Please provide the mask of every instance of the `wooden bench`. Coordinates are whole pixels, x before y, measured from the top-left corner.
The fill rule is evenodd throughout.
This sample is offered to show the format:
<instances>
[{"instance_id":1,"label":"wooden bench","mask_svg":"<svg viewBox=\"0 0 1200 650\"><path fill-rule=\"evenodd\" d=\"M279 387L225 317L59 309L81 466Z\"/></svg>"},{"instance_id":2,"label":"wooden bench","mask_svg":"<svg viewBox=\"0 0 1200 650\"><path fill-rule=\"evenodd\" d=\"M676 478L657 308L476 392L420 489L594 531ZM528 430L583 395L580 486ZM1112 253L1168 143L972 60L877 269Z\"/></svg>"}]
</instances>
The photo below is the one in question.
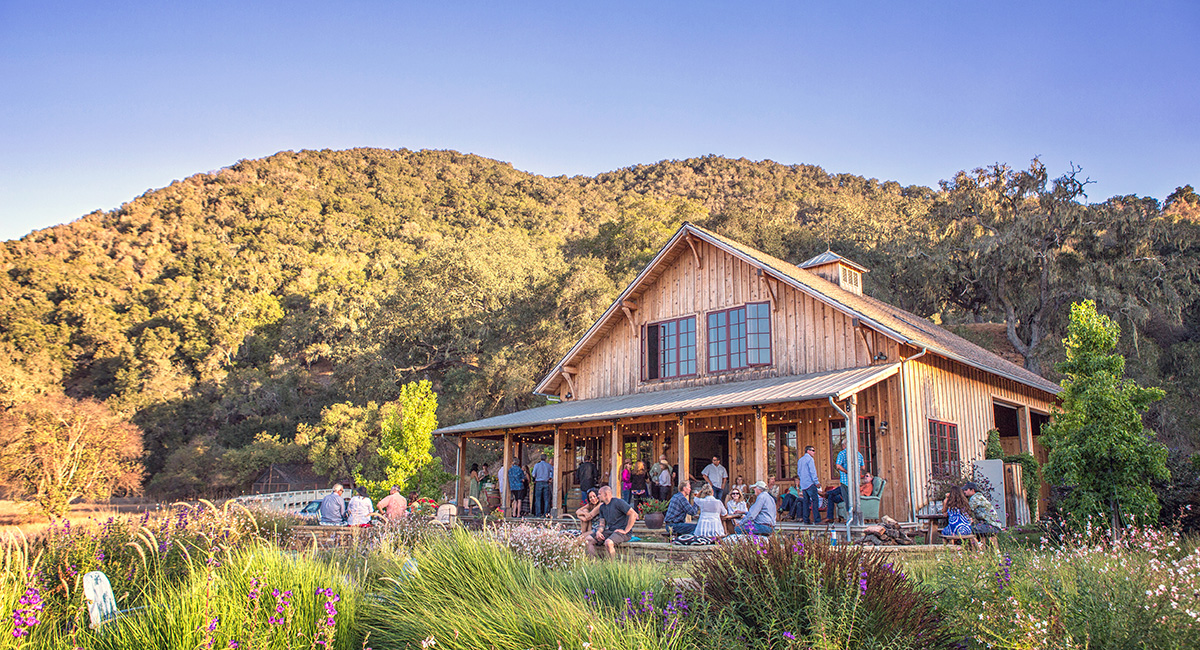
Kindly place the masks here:
<instances>
[{"instance_id":1,"label":"wooden bench","mask_svg":"<svg viewBox=\"0 0 1200 650\"><path fill-rule=\"evenodd\" d=\"M969 541L974 548L981 548L980 542L974 534L969 534L965 535L941 535L942 545L953 545L956 541L959 545L963 545Z\"/></svg>"}]
</instances>

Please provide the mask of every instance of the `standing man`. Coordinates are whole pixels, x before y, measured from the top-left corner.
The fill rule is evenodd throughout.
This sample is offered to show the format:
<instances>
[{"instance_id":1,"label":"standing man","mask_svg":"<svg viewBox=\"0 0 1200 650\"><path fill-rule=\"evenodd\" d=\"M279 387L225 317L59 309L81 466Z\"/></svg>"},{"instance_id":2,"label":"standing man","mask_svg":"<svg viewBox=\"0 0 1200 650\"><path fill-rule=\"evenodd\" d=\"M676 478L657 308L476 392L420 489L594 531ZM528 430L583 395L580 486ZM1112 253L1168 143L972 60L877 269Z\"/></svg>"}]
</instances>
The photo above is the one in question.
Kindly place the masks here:
<instances>
[{"instance_id":1,"label":"standing man","mask_svg":"<svg viewBox=\"0 0 1200 650\"><path fill-rule=\"evenodd\" d=\"M596 487L597 483L597 469L595 465L588 456L585 456L582 462L578 465L576 475L580 485L581 491L581 500L586 503L587 499L587 493Z\"/></svg>"},{"instance_id":2,"label":"standing man","mask_svg":"<svg viewBox=\"0 0 1200 650\"><path fill-rule=\"evenodd\" d=\"M587 554L591 557L597 557L596 544L601 542L608 551L610 558L616 558L616 546L628 541L630 537L630 532L637 519L637 512L630 507L624 500L614 497L611 486L601 486L598 495L601 503L589 516L590 521L598 515L605 523L604 529L588 535L585 540Z\"/></svg>"},{"instance_id":3,"label":"standing man","mask_svg":"<svg viewBox=\"0 0 1200 650\"><path fill-rule=\"evenodd\" d=\"M672 496L669 502L664 519L665 526L677 535L689 534L693 533L697 524L685 522L685 517L689 515L695 517L699 514L698 506L691 502L691 481L683 481L679 487L679 491Z\"/></svg>"},{"instance_id":4,"label":"standing man","mask_svg":"<svg viewBox=\"0 0 1200 650\"><path fill-rule=\"evenodd\" d=\"M401 494L398 486L392 486L390 489L390 494L382 499L377 505L379 511L384 514L390 522L395 522L407 516L407 501Z\"/></svg>"},{"instance_id":5,"label":"standing man","mask_svg":"<svg viewBox=\"0 0 1200 650\"><path fill-rule=\"evenodd\" d=\"M721 464L721 460L718 456L714 456L710 465L705 468L702 472L704 479L714 489L714 497L719 500L723 500L723 489L728 476L726 469Z\"/></svg>"},{"instance_id":6,"label":"standing man","mask_svg":"<svg viewBox=\"0 0 1200 650\"><path fill-rule=\"evenodd\" d=\"M335 484L332 489L332 493L324 497L319 507L320 525L325 526L341 526L345 525L345 502L342 496L344 489L341 484Z\"/></svg>"},{"instance_id":7,"label":"standing man","mask_svg":"<svg viewBox=\"0 0 1200 650\"><path fill-rule=\"evenodd\" d=\"M851 500L850 487L847 470L847 441L843 440L841 449L836 458L835 464L836 468L839 472L840 484L840 495L842 500L845 504L849 515L853 501ZM857 455L859 471L864 467L864 457L860 451Z\"/></svg>"},{"instance_id":8,"label":"standing man","mask_svg":"<svg viewBox=\"0 0 1200 650\"><path fill-rule=\"evenodd\" d=\"M534 516L539 517L544 516L550 512L551 482L553 471L552 466L547 462L545 454L541 454L532 471L532 475L534 483L534 491L532 507Z\"/></svg>"},{"instance_id":9,"label":"standing man","mask_svg":"<svg viewBox=\"0 0 1200 650\"><path fill-rule=\"evenodd\" d=\"M804 454L798 459L797 468L797 486L801 491L800 506L801 521L805 524L820 524L818 510L819 506L818 481L815 463L815 447L810 445L805 447Z\"/></svg>"},{"instance_id":10,"label":"standing man","mask_svg":"<svg viewBox=\"0 0 1200 650\"><path fill-rule=\"evenodd\" d=\"M655 481L658 488L658 498L662 500L670 498L672 481L671 468L665 461L660 464L659 472Z\"/></svg>"},{"instance_id":11,"label":"standing man","mask_svg":"<svg viewBox=\"0 0 1200 650\"><path fill-rule=\"evenodd\" d=\"M515 457L507 473L508 479L508 486L510 493L510 511L509 515L513 517L521 517L522 496L524 487L524 473L518 460Z\"/></svg>"},{"instance_id":12,"label":"standing man","mask_svg":"<svg viewBox=\"0 0 1200 650\"><path fill-rule=\"evenodd\" d=\"M666 456L662 456L659 460L650 467L648 478L648 488L650 492L650 496L655 499L662 500L668 498L660 492L658 480L663 467L667 462Z\"/></svg>"},{"instance_id":13,"label":"standing man","mask_svg":"<svg viewBox=\"0 0 1200 650\"><path fill-rule=\"evenodd\" d=\"M752 535L771 535L776 524L777 510L775 499L767 490L767 485L761 480L752 485L755 496L754 502L744 516L738 520L735 530L741 534Z\"/></svg>"}]
</instances>

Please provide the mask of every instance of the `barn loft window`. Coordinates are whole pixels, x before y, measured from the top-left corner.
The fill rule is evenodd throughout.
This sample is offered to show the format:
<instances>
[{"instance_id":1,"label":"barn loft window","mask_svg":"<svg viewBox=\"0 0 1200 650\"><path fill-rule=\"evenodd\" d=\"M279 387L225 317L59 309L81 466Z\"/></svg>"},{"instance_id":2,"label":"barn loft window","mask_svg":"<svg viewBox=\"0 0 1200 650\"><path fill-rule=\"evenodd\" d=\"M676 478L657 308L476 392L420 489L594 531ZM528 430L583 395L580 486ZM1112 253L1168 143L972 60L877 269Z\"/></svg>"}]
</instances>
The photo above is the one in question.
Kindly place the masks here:
<instances>
[{"instance_id":1,"label":"barn loft window","mask_svg":"<svg viewBox=\"0 0 1200 650\"><path fill-rule=\"evenodd\" d=\"M709 372L723 372L771 363L771 320L769 303L749 303L744 306L721 311L711 312L707 315L707 368Z\"/></svg>"},{"instance_id":2,"label":"barn loft window","mask_svg":"<svg viewBox=\"0 0 1200 650\"><path fill-rule=\"evenodd\" d=\"M930 419L929 424L931 467L935 473L956 473L960 462L958 432L957 425Z\"/></svg>"},{"instance_id":3,"label":"barn loft window","mask_svg":"<svg viewBox=\"0 0 1200 650\"><path fill-rule=\"evenodd\" d=\"M856 293L861 294L861 273L845 265L839 265L840 275L840 286Z\"/></svg>"},{"instance_id":4,"label":"barn loft window","mask_svg":"<svg viewBox=\"0 0 1200 650\"><path fill-rule=\"evenodd\" d=\"M653 380L692 375L696 375L696 330L695 317L687 317L651 324L645 327L643 363L644 379Z\"/></svg>"}]
</instances>

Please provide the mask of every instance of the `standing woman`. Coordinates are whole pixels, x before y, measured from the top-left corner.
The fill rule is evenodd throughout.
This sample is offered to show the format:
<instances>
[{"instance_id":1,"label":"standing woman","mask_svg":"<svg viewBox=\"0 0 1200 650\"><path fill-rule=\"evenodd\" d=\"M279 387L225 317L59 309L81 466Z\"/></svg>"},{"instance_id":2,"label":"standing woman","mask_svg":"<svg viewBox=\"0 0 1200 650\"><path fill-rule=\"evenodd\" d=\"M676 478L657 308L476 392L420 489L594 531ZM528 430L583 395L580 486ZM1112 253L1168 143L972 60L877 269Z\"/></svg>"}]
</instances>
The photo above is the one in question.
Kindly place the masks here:
<instances>
[{"instance_id":1,"label":"standing woman","mask_svg":"<svg viewBox=\"0 0 1200 650\"><path fill-rule=\"evenodd\" d=\"M950 487L950 491L945 499L943 511L949 517L948 525L942 529L941 535L945 536L952 535L972 535L972 525L971 510L968 499L961 488L955 485Z\"/></svg>"},{"instance_id":2,"label":"standing woman","mask_svg":"<svg viewBox=\"0 0 1200 650\"><path fill-rule=\"evenodd\" d=\"M468 509L476 507L470 500L475 499L475 503L479 503L482 495L481 484L479 479L477 466L473 464L470 470L468 488L468 502L465 504Z\"/></svg>"},{"instance_id":3,"label":"standing woman","mask_svg":"<svg viewBox=\"0 0 1200 650\"><path fill-rule=\"evenodd\" d=\"M348 526L366 527L371 525L371 521L370 516L374 509L365 487L360 486L356 488L356 494L350 500L348 508Z\"/></svg>"},{"instance_id":4,"label":"standing woman","mask_svg":"<svg viewBox=\"0 0 1200 650\"><path fill-rule=\"evenodd\" d=\"M632 477L631 466L631 462L626 460L623 465L620 476L623 500L628 504L632 500L631 489L631 481Z\"/></svg>"},{"instance_id":5,"label":"standing woman","mask_svg":"<svg viewBox=\"0 0 1200 650\"><path fill-rule=\"evenodd\" d=\"M700 488L696 502L699 512L699 517L693 534L697 537L716 538L725 536L725 530L721 517L727 514L727 510L724 504L714 496L714 491L711 485L706 484Z\"/></svg>"},{"instance_id":6,"label":"standing woman","mask_svg":"<svg viewBox=\"0 0 1200 650\"><path fill-rule=\"evenodd\" d=\"M631 491L633 500L630 504L636 509L641 502L647 499L648 494L647 489L647 473L645 463L639 460L634 466L631 476Z\"/></svg>"}]
</instances>

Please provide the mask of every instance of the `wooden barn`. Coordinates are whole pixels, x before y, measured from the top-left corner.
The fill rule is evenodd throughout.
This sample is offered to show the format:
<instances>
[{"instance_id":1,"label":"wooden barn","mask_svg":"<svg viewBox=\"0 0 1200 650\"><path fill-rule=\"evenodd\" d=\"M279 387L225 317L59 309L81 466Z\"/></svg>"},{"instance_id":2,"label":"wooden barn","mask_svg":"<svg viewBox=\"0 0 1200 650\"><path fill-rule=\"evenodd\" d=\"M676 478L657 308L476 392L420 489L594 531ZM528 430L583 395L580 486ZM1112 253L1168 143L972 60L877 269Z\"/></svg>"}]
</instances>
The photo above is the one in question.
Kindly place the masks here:
<instances>
[{"instance_id":1,"label":"wooden barn","mask_svg":"<svg viewBox=\"0 0 1200 650\"><path fill-rule=\"evenodd\" d=\"M560 401L554 404L442 428L438 433L459 438L459 454L470 439L502 440L505 469L516 459L528 462L532 450L553 449L553 502L559 512L575 484L574 469L585 455L595 461L605 479L626 459L652 462L665 453L681 472L696 478L714 455L723 459L731 477L742 475L748 483L772 477L785 485L795 479L797 454L814 444L823 485L838 482L833 460L843 443L862 452L869 472L887 479L880 512L910 522L927 503L927 480L936 467L983 458L987 430L999 429L1007 452L1035 451L1035 437L1056 399L1058 386L921 318L863 294L868 269L829 251L797 266L691 224L684 224L590 329L537 385L535 392Z\"/></svg>"}]
</instances>

